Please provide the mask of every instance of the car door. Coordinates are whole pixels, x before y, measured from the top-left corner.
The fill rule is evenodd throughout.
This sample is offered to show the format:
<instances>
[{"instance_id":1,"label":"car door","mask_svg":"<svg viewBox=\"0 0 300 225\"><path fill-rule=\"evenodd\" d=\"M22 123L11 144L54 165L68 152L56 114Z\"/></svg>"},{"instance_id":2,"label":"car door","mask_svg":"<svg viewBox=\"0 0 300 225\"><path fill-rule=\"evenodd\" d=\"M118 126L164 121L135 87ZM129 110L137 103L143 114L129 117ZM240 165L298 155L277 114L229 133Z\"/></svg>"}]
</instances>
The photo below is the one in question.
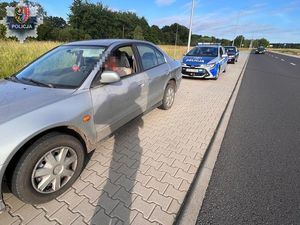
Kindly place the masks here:
<instances>
[{"instance_id":1,"label":"car door","mask_svg":"<svg viewBox=\"0 0 300 225\"><path fill-rule=\"evenodd\" d=\"M224 71L226 68L226 66L228 58L226 57L223 58L222 56L227 53L225 51L223 48L224 47L219 47L220 61L221 67L221 71Z\"/></svg>"},{"instance_id":2,"label":"car door","mask_svg":"<svg viewBox=\"0 0 300 225\"><path fill-rule=\"evenodd\" d=\"M166 83L169 77L170 69L166 61L164 56L158 49L151 45L142 43L144 44L137 44L137 48L140 58L141 63L146 77L148 81L148 95L147 100L148 102L147 107L150 108L161 101L163 97Z\"/></svg>"},{"instance_id":3,"label":"car door","mask_svg":"<svg viewBox=\"0 0 300 225\"><path fill-rule=\"evenodd\" d=\"M140 114L145 111L146 107L147 86L145 74L141 72L135 61L136 59L136 54L132 47L133 46L122 46L119 48L130 47L132 50L132 57L133 61L136 66L135 70L130 74L121 77L120 81L113 83L105 85L101 84L91 89L91 93L94 111L94 121L97 134L98 141L102 139L114 131Z\"/></svg>"}]
</instances>

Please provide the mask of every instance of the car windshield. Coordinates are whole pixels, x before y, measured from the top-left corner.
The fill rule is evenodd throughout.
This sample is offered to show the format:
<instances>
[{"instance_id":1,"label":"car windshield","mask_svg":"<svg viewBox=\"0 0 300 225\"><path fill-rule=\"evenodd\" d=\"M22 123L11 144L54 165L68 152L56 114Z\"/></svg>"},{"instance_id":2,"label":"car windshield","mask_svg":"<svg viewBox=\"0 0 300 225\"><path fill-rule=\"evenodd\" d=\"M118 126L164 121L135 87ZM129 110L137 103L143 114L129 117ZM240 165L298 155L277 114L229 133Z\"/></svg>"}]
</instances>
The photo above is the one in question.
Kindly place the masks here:
<instances>
[{"instance_id":1,"label":"car windshield","mask_svg":"<svg viewBox=\"0 0 300 225\"><path fill-rule=\"evenodd\" d=\"M235 47L225 47L225 50L228 52L236 52L236 51Z\"/></svg>"},{"instance_id":2,"label":"car windshield","mask_svg":"<svg viewBox=\"0 0 300 225\"><path fill-rule=\"evenodd\" d=\"M264 47L259 47L258 50L261 51L265 49Z\"/></svg>"},{"instance_id":3,"label":"car windshield","mask_svg":"<svg viewBox=\"0 0 300 225\"><path fill-rule=\"evenodd\" d=\"M105 47L97 46L61 46L46 54L25 68L15 75L16 80L27 84L55 88L78 88L88 76L94 68L105 50Z\"/></svg>"},{"instance_id":4,"label":"car windshield","mask_svg":"<svg viewBox=\"0 0 300 225\"><path fill-rule=\"evenodd\" d=\"M187 53L187 56L191 56L208 57L217 57L218 55L218 48L216 47L196 47L191 50L191 51Z\"/></svg>"}]
</instances>

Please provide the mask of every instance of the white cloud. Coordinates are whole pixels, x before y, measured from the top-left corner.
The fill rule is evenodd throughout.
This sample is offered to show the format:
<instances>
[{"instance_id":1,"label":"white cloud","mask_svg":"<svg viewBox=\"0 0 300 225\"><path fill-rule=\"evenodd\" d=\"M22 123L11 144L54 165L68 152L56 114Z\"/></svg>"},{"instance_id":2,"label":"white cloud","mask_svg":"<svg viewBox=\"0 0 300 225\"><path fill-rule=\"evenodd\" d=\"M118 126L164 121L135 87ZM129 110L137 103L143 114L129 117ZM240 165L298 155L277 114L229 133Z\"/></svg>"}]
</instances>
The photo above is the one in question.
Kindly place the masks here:
<instances>
[{"instance_id":1,"label":"white cloud","mask_svg":"<svg viewBox=\"0 0 300 225\"><path fill-rule=\"evenodd\" d=\"M284 29L277 27L272 24L267 24L263 22L258 23L252 20L251 16L255 15L255 10L243 11L240 15L234 14L230 16L224 18L221 13L211 13L204 15L194 17L193 28L193 33L205 35L214 36L221 38L233 39L236 35L242 34L248 38L259 38L264 37L268 38L272 42L279 42L283 40L288 40L296 42L298 40L297 35L299 35L300 31L297 29L292 30L288 29ZM176 22L185 26L188 27L189 19L189 15L184 15L180 16L174 16L162 18L153 22L153 24L160 25L170 25ZM246 15L248 18L243 19L239 24L236 23L237 17L243 17Z\"/></svg>"},{"instance_id":2,"label":"white cloud","mask_svg":"<svg viewBox=\"0 0 300 225\"><path fill-rule=\"evenodd\" d=\"M292 29L275 23L270 21L259 21L256 17L263 15L267 12L271 16L281 13L285 16L292 11L296 11L300 6L300 0L291 0L291 2L284 7L275 8L263 3L255 4L248 8L241 9L229 14L224 15L224 12L231 11L229 8L223 8L222 11L218 11L207 13L200 13L197 9L193 21L193 33L198 34L213 36L221 38L233 39L236 35L242 34L247 38L258 38L265 37L272 42L280 42L284 41L289 42L299 42L299 36L300 32L299 25L297 25ZM159 26L170 25L174 23L178 23L187 27L189 26L190 12L191 5L188 3L182 6L182 13L177 15L166 17L157 18L156 20L152 20L151 23Z\"/></svg>"},{"instance_id":3,"label":"white cloud","mask_svg":"<svg viewBox=\"0 0 300 225\"><path fill-rule=\"evenodd\" d=\"M155 0L155 3L159 6L167 6L172 4L177 0Z\"/></svg>"}]
</instances>

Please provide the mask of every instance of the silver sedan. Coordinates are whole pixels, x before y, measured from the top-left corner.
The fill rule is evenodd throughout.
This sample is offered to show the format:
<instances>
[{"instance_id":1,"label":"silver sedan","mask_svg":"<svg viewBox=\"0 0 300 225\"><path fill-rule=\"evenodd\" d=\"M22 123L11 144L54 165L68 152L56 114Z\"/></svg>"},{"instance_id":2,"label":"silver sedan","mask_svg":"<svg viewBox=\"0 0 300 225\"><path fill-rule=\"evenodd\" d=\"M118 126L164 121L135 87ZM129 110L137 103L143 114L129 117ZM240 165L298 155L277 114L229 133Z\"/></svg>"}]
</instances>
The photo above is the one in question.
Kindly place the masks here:
<instances>
[{"instance_id":1,"label":"silver sedan","mask_svg":"<svg viewBox=\"0 0 300 225\"><path fill-rule=\"evenodd\" d=\"M181 82L181 67L180 62L172 59L156 46L149 42L130 40L92 40L71 43L60 46L47 53L14 75L4 80L0 80L0 141L1 145L0 158L0 181L6 175L8 185L14 195L26 203L37 204L49 201L66 191L83 171L86 154L94 149L97 143L123 125L141 114L156 107L166 110L172 107L176 92ZM0 201L0 210L5 207L1 196Z\"/></svg>"}]
</instances>

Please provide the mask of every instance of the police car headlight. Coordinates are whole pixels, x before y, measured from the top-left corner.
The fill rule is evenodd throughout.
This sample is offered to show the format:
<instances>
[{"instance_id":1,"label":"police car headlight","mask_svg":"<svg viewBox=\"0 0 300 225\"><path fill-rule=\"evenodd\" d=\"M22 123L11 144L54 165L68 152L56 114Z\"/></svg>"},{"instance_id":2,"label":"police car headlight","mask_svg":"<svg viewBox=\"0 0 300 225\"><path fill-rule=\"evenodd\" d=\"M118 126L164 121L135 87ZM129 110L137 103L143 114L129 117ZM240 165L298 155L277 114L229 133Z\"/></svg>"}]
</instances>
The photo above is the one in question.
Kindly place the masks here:
<instances>
[{"instance_id":1,"label":"police car headlight","mask_svg":"<svg viewBox=\"0 0 300 225\"><path fill-rule=\"evenodd\" d=\"M215 67L216 63L211 63L206 65L209 66L211 69Z\"/></svg>"},{"instance_id":2,"label":"police car headlight","mask_svg":"<svg viewBox=\"0 0 300 225\"><path fill-rule=\"evenodd\" d=\"M187 64L183 63L180 64L183 66L187 66Z\"/></svg>"}]
</instances>

